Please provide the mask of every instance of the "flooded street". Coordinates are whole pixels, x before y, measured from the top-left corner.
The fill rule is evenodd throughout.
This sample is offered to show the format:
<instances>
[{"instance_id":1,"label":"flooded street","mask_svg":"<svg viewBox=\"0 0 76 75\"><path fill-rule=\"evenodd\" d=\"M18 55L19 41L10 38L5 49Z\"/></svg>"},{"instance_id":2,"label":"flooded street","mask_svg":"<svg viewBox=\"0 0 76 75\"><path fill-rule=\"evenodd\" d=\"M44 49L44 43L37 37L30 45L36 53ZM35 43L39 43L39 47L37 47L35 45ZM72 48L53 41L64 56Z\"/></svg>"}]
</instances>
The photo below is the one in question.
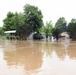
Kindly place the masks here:
<instances>
[{"instance_id":1,"label":"flooded street","mask_svg":"<svg viewBox=\"0 0 76 75\"><path fill-rule=\"evenodd\" d=\"M54 42L38 41L25 41L9 40L0 40L0 75L76 75L76 42L69 42L69 43L66 47L63 43L59 42Z\"/></svg>"}]
</instances>

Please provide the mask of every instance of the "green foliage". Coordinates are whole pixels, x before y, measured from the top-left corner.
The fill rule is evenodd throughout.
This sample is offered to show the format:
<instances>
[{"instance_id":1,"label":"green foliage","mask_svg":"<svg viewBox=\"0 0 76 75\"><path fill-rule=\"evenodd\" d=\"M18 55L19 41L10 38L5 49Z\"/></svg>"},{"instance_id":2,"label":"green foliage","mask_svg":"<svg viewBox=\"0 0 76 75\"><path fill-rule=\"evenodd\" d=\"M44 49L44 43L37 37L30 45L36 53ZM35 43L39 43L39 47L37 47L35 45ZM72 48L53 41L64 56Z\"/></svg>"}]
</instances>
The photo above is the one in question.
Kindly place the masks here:
<instances>
[{"instance_id":1,"label":"green foliage","mask_svg":"<svg viewBox=\"0 0 76 75\"><path fill-rule=\"evenodd\" d=\"M30 34L27 32L31 31L28 29L31 27L27 26L27 25L25 21L25 18L23 13L18 13L20 14L15 13L15 25L17 26L16 31L17 36L19 36L19 39L27 39L27 35Z\"/></svg>"},{"instance_id":2,"label":"green foliage","mask_svg":"<svg viewBox=\"0 0 76 75\"><path fill-rule=\"evenodd\" d=\"M14 13L10 12L8 12L7 15L7 17L3 20L4 24L3 26L4 30L15 30L16 28L14 23L15 21L14 15L15 17Z\"/></svg>"},{"instance_id":3,"label":"green foliage","mask_svg":"<svg viewBox=\"0 0 76 75\"><path fill-rule=\"evenodd\" d=\"M24 7L24 12L25 20L26 24L31 26L32 32L39 32L39 29L42 27L43 23L42 17L43 18L41 11L37 8L39 7L32 6L28 4L27 3Z\"/></svg>"},{"instance_id":4,"label":"green foliage","mask_svg":"<svg viewBox=\"0 0 76 75\"><path fill-rule=\"evenodd\" d=\"M3 27L0 27L0 35L3 36L4 34L4 32Z\"/></svg>"},{"instance_id":5,"label":"green foliage","mask_svg":"<svg viewBox=\"0 0 76 75\"><path fill-rule=\"evenodd\" d=\"M57 28L53 28L53 35L56 39L57 41L59 38L60 30Z\"/></svg>"},{"instance_id":6,"label":"green foliage","mask_svg":"<svg viewBox=\"0 0 76 75\"><path fill-rule=\"evenodd\" d=\"M18 35L20 39L25 39L23 40L27 39L27 38L31 32L31 27L29 25L25 24L26 25L19 26L17 29L17 35Z\"/></svg>"},{"instance_id":7,"label":"green foliage","mask_svg":"<svg viewBox=\"0 0 76 75\"><path fill-rule=\"evenodd\" d=\"M55 28L59 30L59 33L67 31L66 29L67 29L66 23L67 25L67 23L64 17L60 17L57 21L55 25Z\"/></svg>"},{"instance_id":8,"label":"green foliage","mask_svg":"<svg viewBox=\"0 0 76 75\"><path fill-rule=\"evenodd\" d=\"M76 19L72 19L70 23L68 25L68 32L69 32L72 39L75 40L76 40Z\"/></svg>"},{"instance_id":9,"label":"green foliage","mask_svg":"<svg viewBox=\"0 0 76 75\"><path fill-rule=\"evenodd\" d=\"M24 18L23 13L18 13L16 12L15 14L11 12L8 12L7 15L7 17L3 20L4 24L3 26L4 30L9 30L7 31L12 30L16 30L18 27L23 25L24 23Z\"/></svg>"},{"instance_id":10,"label":"green foliage","mask_svg":"<svg viewBox=\"0 0 76 75\"><path fill-rule=\"evenodd\" d=\"M40 31L42 33L46 36L46 39L49 35L50 38L52 36L53 26L51 22L50 20L50 22L46 22L46 25L41 28Z\"/></svg>"},{"instance_id":11,"label":"green foliage","mask_svg":"<svg viewBox=\"0 0 76 75\"><path fill-rule=\"evenodd\" d=\"M43 23L42 19L43 17L41 12L38 8L38 7L33 6L26 4L24 7L24 13L22 14L17 15L17 12L16 14L16 18L15 16L16 20L17 30L17 35L22 39L27 39L27 37L28 37L30 33L35 32L39 33L39 29L42 27Z\"/></svg>"},{"instance_id":12,"label":"green foliage","mask_svg":"<svg viewBox=\"0 0 76 75\"><path fill-rule=\"evenodd\" d=\"M43 38L42 34L38 33L37 33L33 35L33 39L38 40L44 39Z\"/></svg>"},{"instance_id":13,"label":"green foliage","mask_svg":"<svg viewBox=\"0 0 76 75\"><path fill-rule=\"evenodd\" d=\"M18 36L22 39L26 39L29 35L30 33L35 32L39 33L39 29L41 28L43 24L43 20L42 19L43 17L41 11L38 9L39 8L28 4L27 3L24 7L24 13L18 13L16 12L15 14L11 12L9 12L7 13L7 17L3 20L4 24L3 27L4 31L15 30L17 31L17 36Z\"/></svg>"},{"instance_id":14,"label":"green foliage","mask_svg":"<svg viewBox=\"0 0 76 75\"><path fill-rule=\"evenodd\" d=\"M19 27L24 25L25 24L24 19L24 14L22 13L17 13L16 11L15 16L15 23L16 29Z\"/></svg>"},{"instance_id":15,"label":"green foliage","mask_svg":"<svg viewBox=\"0 0 76 75\"><path fill-rule=\"evenodd\" d=\"M57 21L53 30L53 36L58 40L60 32L61 33L67 31L67 26L66 25L67 23L64 17L60 17Z\"/></svg>"}]
</instances>

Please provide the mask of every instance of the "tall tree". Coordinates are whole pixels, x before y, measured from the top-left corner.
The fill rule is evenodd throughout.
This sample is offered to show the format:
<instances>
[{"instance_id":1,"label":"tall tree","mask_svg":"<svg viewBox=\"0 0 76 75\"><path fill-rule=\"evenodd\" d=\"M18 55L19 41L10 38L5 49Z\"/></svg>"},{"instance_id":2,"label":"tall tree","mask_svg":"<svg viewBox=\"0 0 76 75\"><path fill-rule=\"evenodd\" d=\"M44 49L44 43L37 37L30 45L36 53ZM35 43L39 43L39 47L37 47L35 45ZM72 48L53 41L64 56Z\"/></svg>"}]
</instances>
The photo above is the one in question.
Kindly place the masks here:
<instances>
[{"instance_id":1,"label":"tall tree","mask_svg":"<svg viewBox=\"0 0 76 75\"><path fill-rule=\"evenodd\" d=\"M20 32L24 31L23 30L22 28L24 28L25 20L24 22L24 17L23 13L18 13L16 12L15 14L11 12L9 12L8 11L7 16L3 21L4 22L3 29L6 31L12 30L16 30L18 32L16 32L19 37L22 38L20 37L24 34Z\"/></svg>"},{"instance_id":2,"label":"tall tree","mask_svg":"<svg viewBox=\"0 0 76 75\"><path fill-rule=\"evenodd\" d=\"M43 19L42 21L43 16L40 9L38 7L27 4L24 6L24 12L25 20L26 24L30 26L32 30L30 31L35 32L39 32L39 29L42 27L43 23Z\"/></svg>"},{"instance_id":3,"label":"tall tree","mask_svg":"<svg viewBox=\"0 0 76 75\"><path fill-rule=\"evenodd\" d=\"M50 22L46 22L46 25L42 27L40 31L46 36L46 38L53 36L52 35L53 29L53 25L51 21Z\"/></svg>"},{"instance_id":4,"label":"tall tree","mask_svg":"<svg viewBox=\"0 0 76 75\"><path fill-rule=\"evenodd\" d=\"M27 3L24 7L24 13L18 13L16 12L15 14L11 12L7 13L7 17L3 20L4 24L3 26L4 30L17 30L17 34L20 38L25 39L29 36L30 33L35 32L39 33L39 29L41 28L43 24L43 20L42 19L43 17L40 9L37 9L39 8L28 4Z\"/></svg>"},{"instance_id":5,"label":"tall tree","mask_svg":"<svg viewBox=\"0 0 76 75\"><path fill-rule=\"evenodd\" d=\"M15 13L15 24L17 27L16 28L16 32L17 36L21 39L26 39L26 36L24 36L28 34L24 34L30 29L27 29L24 19L24 17L23 13Z\"/></svg>"},{"instance_id":6,"label":"tall tree","mask_svg":"<svg viewBox=\"0 0 76 75\"><path fill-rule=\"evenodd\" d=\"M55 28L59 29L60 33L66 31L66 27L68 27L66 25L67 23L64 17L60 17L57 21L55 25Z\"/></svg>"},{"instance_id":7,"label":"tall tree","mask_svg":"<svg viewBox=\"0 0 76 75\"><path fill-rule=\"evenodd\" d=\"M0 27L0 35L3 36L4 34L4 32L3 27Z\"/></svg>"},{"instance_id":8,"label":"tall tree","mask_svg":"<svg viewBox=\"0 0 76 75\"><path fill-rule=\"evenodd\" d=\"M70 37L74 40L76 40L76 19L72 19L70 23L69 21L68 28L68 32L70 33Z\"/></svg>"},{"instance_id":9,"label":"tall tree","mask_svg":"<svg viewBox=\"0 0 76 75\"><path fill-rule=\"evenodd\" d=\"M15 25L14 24L15 18L14 17L14 13L12 12L8 12L7 15L7 17L3 20L4 24L3 26L4 30L12 30L16 29Z\"/></svg>"},{"instance_id":10,"label":"tall tree","mask_svg":"<svg viewBox=\"0 0 76 75\"><path fill-rule=\"evenodd\" d=\"M53 32L53 36L56 37L57 41L58 40L60 32L61 33L67 31L67 23L64 17L60 17L57 21L54 28Z\"/></svg>"}]
</instances>

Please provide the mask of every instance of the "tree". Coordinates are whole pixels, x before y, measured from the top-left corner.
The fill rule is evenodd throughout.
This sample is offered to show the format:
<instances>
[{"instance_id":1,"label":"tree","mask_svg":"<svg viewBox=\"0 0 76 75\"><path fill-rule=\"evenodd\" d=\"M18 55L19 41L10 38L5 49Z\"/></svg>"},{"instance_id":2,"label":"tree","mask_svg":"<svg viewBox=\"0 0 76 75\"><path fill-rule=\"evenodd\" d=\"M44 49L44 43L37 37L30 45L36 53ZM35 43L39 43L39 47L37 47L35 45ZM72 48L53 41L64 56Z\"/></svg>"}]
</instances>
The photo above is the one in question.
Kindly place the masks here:
<instances>
[{"instance_id":1,"label":"tree","mask_svg":"<svg viewBox=\"0 0 76 75\"><path fill-rule=\"evenodd\" d=\"M53 28L53 37L56 38L56 39L58 42L60 31L58 28Z\"/></svg>"},{"instance_id":2,"label":"tree","mask_svg":"<svg viewBox=\"0 0 76 75\"><path fill-rule=\"evenodd\" d=\"M53 32L53 36L58 40L59 36L60 33L68 31L67 30L67 25L66 27L67 23L64 17L60 17L57 21L54 28Z\"/></svg>"},{"instance_id":3,"label":"tree","mask_svg":"<svg viewBox=\"0 0 76 75\"><path fill-rule=\"evenodd\" d=\"M39 35L39 29L42 27L43 23L43 19L42 21L43 16L42 15L41 10L37 9L39 8L28 4L27 3L24 7L24 13L18 13L16 12L15 14L11 12L9 12L7 13L7 17L3 20L4 24L3 26L4 30L16 30L17 31L17 35L22 39L27 39L27 37L28 37L30 33L35 32L37 32Z\"/></svg>"},{"instance_id":4,"label":"tree","mask_svg":"<svg viewBox=\"0 0 76 75\"><path fill-rule=\"evenodd\" d=\"M52 36L53 26L52 22L50 21L51 22L46 22L46 25L42 27L40 31L47 37L45 38L51 37Z\"/></svg>"},{"instance_id":5,"label":"tree","mask_svg":"<svg viewBox=\"0 0 76 75\"><path fill-rule=\"evenodd\" d=\"M42 21L43 16L40 9L37 9L39 8L28 4L27 3L24 7L24 12L25 20L26 24L30 26L32 30L30 31L39 33L39 29L41 28L43 24L43 19Z\"/></svg>"},{"instance_id":6,"label":"tree","mask_svg":"<svg viewBox=\"0 0 76 75\"><path fill-rule=\"evenodd\" d=\"M68 27L66 25L67 23L64 17L60 17L57 21L55 25L55 28L59 29L60 33L66 31L66 27Z\"/></svg>"},{"instance_id":7,"label":"tree","mask_svg":"<svg viewBox=\"0 0 76 75\"><path fill-rule=\"evenodd\" d=\"M72 40L76 40L76 19L72 19L70 23L69 21L68 27L68 31L70 34L70 38L71 36Z\"/></svg>"},{"instance_id":8,"label":"tree","mask_svg":"<svg viewBox=\"0 0 76 75\"><path fill-rule=\"evenodd\" d=\"M16 33L19 38L19 39L27 39L27 37L29 33L28 32L30 32L29 28L31 27L27 26L26 22L25 22L25 18L23 13L15 13L15 24L18 27L16 28ZM29 27L29 28L28 28Z\"/></svg>"},{"instance_id":9,"label":"tree","mask_svg":"<svg viewBox=\"0 0 76 75\"><path fill-rule=\"evenodd\" d=\"M14 13L10 12L9 13L8 11L7 16L3 21L4 23L3 27L5 31L10 30L15 30L16 28L14 23L15 19L14 17Z\"/></svg>"},{"instance_id":10,"label":"tree","mask_svg":"<svg viewBox=\"0 0 76 75\"><path fill-rule=\"evenodd\" d=\"M0 27L0 35L3 36L4 34L4 32L3 27Z\"/></svg>"}]
</instances>

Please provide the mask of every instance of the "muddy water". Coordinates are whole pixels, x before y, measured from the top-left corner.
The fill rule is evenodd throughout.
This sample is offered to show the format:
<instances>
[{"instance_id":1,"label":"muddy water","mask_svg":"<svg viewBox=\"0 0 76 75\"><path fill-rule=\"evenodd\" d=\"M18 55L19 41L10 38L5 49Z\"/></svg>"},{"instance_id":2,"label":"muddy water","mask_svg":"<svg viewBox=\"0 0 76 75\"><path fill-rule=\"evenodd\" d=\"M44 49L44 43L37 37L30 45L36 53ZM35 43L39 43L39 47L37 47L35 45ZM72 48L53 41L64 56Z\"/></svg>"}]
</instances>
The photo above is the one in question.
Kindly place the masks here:
<instances>
[{"instance_id":1,"label":"muddy water","mask_svg":"<svg viewBox=\"0 0 76 75\"><path fill-rule=\"evenodd\" d=\"M58 42L54 42L38 41L22 41L10 40L12 41L6 40L0 40L0 75L76 75L76 42L71 42L67 45L62 44L64 43Z\"/></svg>"}]
</instances>

